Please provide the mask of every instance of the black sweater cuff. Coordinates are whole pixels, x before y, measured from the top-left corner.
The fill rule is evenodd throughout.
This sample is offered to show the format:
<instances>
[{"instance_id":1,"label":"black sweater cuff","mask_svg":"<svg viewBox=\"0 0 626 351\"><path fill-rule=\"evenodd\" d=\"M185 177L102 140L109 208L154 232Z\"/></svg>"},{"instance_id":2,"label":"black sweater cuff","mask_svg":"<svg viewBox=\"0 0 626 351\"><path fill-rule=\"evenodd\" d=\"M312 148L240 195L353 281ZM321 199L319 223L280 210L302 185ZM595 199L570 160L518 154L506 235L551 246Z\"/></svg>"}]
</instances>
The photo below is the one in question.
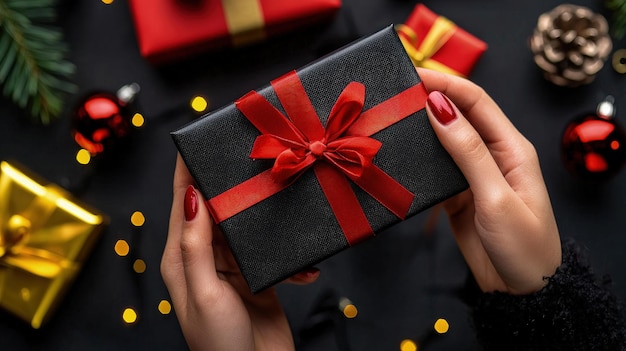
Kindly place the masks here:
<instances>
[{"instance_id":1,"label":"black sweater cuff","mask_svg":"<svg viewBox=\"0 0 626 351\"><path fill-rule=\"evenodd\" d=\"M543 289L530 295L516 296L498 292L481 294L474 305L473 317L478 339L487 350L626 350L626 325L622 309L618 300L609 288L610 281L606 279L602 282L597 281L581 248L573 240L563 241L563 262Z\"/></svg>"}]
</instances>

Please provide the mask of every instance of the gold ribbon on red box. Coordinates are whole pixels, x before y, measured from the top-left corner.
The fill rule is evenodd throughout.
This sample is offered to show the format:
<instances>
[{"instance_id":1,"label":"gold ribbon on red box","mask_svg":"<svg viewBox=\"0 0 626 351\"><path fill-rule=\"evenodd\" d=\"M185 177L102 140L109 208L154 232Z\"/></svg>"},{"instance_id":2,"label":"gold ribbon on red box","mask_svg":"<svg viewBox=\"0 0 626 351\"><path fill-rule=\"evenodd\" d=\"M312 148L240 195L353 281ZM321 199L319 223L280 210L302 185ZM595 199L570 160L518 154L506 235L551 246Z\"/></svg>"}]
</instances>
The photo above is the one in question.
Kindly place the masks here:
<instances>
[{"instance_id":1,"label":"gold ribbon on red box","mask_svg":"<svg viewBox=\"0 0 626 351\"><path fill-rule=\"evenodd\" d=\"M233 46L240 46L259 41L265 39L266 34L264 29L265 23L261 5L258 0L221 0L222 4L227 26L232 39Z\"/></svg>"},{"instance_id":2,"label":"gold ribbon on red box","mask_svg":"<svg viewBox=\"0 0 626 351\"><path fill-rule=\"evenodd\" d=\"M348 84L335 103L330 113L326 126L323 126L296 72L292 71L284 76L270 82L285 112L286 116L254 90L236 101L235 105L262 134L255 141L250 156L254 159L275 159L273 167L208 200L209 207L214 220L219 223L256 204L290 186L302 174L312 168L349 245L353 245L374 234L372 229L350 185L348 178L398 217L404 219L414 198L413 194L372 162L382 143L370 136L424 108L427 94L422 83L417 84L366 111L362 111L366 87L356 81Z\"/></svg>"},{"instance_id":3,"label":"gold ribbon on red box","mask_svg":"<svg viewBox=\"0 0 626 351\"><path fill-rule=\"evenodd\" d=\"M210 50L232 46L239 46L259 41L276 34L290 31L331 17L341 7L341 0L314 0L300 1L278 0L217 0L205 1L143 0L128 0L129 5L135 28L140 53L146 59L156 64L164 63Z\"/></svg>"},{"instance_id":4,"label":"gold ribbon on red box","mask_svg":"<svg viewBox=\"0 0 626 351\"><path fill-rule=\"evenodd\" d=\"M405 23L395 27L406 51L416 67L422 67L460 76L468 76L478 60L487 48L487 44L459 27L451 21L441 16L437 15L422 4L418 4Z\"/></svg>"}]
</instances>

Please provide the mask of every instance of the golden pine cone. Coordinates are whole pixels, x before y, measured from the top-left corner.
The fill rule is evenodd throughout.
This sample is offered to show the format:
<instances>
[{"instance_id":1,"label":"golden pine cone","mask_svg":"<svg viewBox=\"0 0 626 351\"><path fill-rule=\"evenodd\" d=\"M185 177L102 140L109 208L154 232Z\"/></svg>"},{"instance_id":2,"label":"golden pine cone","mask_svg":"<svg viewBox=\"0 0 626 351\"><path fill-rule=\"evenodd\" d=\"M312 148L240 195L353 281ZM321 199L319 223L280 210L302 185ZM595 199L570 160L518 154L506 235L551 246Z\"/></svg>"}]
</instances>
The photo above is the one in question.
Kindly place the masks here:
<instances>
[{"instance_id":1,"label":"golden pine cone","mask_svg":"<svg viewBox=\"0 0 626 351\"><path fill-rule=\"evenodd\" d=\"M608 32L609 27L605 18L586 7L569 4L563 4L539 16L536 27L530 41L530 48L534 55L534 61L544 72L545 78L559 86L574 87L590 83L601 69L612 48L612 42Z\"/></svg>"}]
</instances>

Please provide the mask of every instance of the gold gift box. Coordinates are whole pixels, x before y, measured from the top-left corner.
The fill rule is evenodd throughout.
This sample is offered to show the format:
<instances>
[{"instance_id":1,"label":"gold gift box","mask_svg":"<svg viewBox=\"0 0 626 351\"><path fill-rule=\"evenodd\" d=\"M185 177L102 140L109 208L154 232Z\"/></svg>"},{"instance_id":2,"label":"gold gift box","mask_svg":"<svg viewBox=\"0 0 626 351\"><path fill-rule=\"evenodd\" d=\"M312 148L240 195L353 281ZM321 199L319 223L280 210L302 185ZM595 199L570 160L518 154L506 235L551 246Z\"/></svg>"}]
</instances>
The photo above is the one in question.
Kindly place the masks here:
<instances>
[{"instance_id":1,"label":"gold gift box","mask_svg":"<svg viewBox=\"0 0 626 351\"><path fill-rule=\"evenodd\" d=\"M2 160L0 169L0 307L12 313L29 323L35 329L40 328L49 318L79 271L83 262L91 250L106 222L105 216L86 209L71 198L69 194L54 184L45 184L8 163Z\"/></svg>"}]
</instances>

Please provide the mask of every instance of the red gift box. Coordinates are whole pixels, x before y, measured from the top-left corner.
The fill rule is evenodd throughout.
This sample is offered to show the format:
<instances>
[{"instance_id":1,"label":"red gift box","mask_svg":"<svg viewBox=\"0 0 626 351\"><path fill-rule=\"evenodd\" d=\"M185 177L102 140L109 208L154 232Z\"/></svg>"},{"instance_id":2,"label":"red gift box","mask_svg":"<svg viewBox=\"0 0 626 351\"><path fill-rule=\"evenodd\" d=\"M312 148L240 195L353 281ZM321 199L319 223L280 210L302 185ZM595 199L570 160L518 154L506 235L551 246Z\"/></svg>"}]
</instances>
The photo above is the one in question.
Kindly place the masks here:
<instances>
[{"instance_id":1,"label":"red gift box","mask_svg":"<svg viewBox=\"0 0 626 351\"><path fill-rule=\"evenodd\" d=\"M486 43L459 27L449 20L436 14L422 4L418 4L406 21L404 25L397 26L397 30L405 48L415 65L461 76L468 76L478 60L488 47Z\"/></svg>"},{"instance_id":2,"label":"red gift box","mask_svg":"<svg viewBox=\"0 0 626 351\"><path fill-rule=\"evenodd\" d=\"M135 26L140 54L149 61L156 64L178 59L212 49L233 45L237 46L259 41L274 34L310 24L333 15L341 7L341 0L203 0L194 1L172 0L130 0L129 4Z\"/></svg>"}]
</instances>

